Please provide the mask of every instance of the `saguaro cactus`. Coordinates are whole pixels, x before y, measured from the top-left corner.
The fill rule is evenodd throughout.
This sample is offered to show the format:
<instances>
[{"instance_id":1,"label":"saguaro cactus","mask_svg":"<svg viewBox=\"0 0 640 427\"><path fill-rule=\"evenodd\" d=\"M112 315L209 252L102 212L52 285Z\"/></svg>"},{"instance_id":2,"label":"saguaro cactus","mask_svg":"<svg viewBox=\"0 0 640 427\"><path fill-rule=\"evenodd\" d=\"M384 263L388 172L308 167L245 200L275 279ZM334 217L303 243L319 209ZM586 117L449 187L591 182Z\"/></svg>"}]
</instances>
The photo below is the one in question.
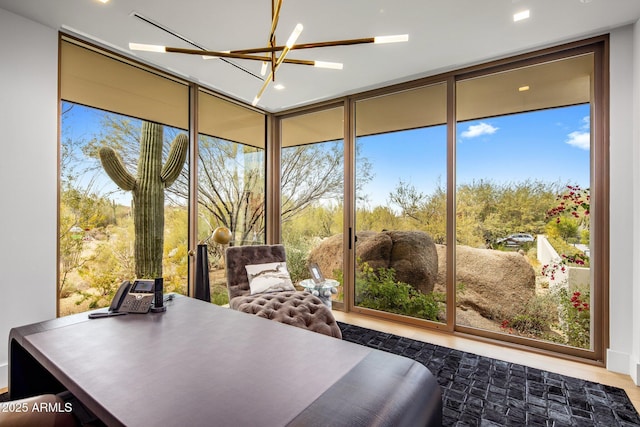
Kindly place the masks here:
<instances>
[{"instance_id":1,"label":"saguaro cactus","mask_svg":"<svg viewBox=\"0 0 640 427\"><path fill-rule=\"evenodd\" d=\"M140 143L140 154L137 170L137 178L128 172L118 154L111 147L102 147L99 151L100 160L107 174L121 189L132 192L135 235L134 253L135 259L135 272L137 278L153 278L162 277L162 261L164 233L164 189L172 185L179 175L186 158L188 147L188 137L184 134L178 135L172 143L166 163L162 166L163 126L155 123L143 122Z\"/></svg>"}]
</instances>

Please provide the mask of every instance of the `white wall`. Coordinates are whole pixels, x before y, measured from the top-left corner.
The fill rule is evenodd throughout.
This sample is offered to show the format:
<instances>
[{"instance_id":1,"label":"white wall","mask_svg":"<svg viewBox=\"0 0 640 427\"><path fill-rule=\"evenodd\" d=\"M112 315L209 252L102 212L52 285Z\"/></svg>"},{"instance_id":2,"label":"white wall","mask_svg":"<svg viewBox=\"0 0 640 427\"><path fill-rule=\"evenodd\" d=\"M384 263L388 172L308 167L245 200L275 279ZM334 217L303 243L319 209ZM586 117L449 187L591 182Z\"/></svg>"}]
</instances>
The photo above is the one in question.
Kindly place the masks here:
<instances>
[{"instance_id":1,"label":"white wall","mask_svg":"<svg viewBox=\"0 0 640 427\"><path fill-rule=\"evenodd\" d=\"M8 334L10 328L55 317L56 307L57 133L57 105L58 71L57 32L0 9L0 147L0 231L0 389L7 386Z\"/></svg>"},{"instance_id":2,"label":"white wall","mask_svg":"<svg viewBox=\"0 0 640 427\"><path fill-rule=\"evenodd\" d=\"M639 307L634 300L637 277L634 266L634 249L637 245L632 237L637 215L634 207L639 197L633 189L634 164L638 164L634 159L634 111L633 92L637 90L637 82L633 70L634 55L638 56L637 49L634 45L634 26L627 26L611 33L610 67L610 94L611 98L610 117L610 285L610 344L607 354L607 366L610 370L629 374L637 382L633 366L637 357L633 355L634 338L638 331L637 323L634 319L634 308Z\"/></svg>"},{"instance_id":3,"label":"white wall","mask_svg":"<svg viewBox=\"0 0 640 427\"><path fill-rule=\"evenodd\" d=\"M633 315L628 321L632 324L627 329L631 331L632 351L632 356L629 362L629 372L636 385L640 385L640 277L640 265L638 258L640 250L640 205L640 123L632 119L633 123L632 138L631 142L633 147L631 154L634 167L631 184L629 188L633 195L633 219L631 235L633 242L632 276L629 282L633 292ZM633 117L637 118L640 111L640 21L635 24L634 29L632 54L633 58L633 82L632 86L633 108Z\"/></svg>"},{"instance_id":4,"label":"white wall","mask_svg":"<svg viewBox=\"0 0 640 427\"><path fill-rule=\"evenodd\" d=\"M0 222L2 229L0 244L0 389L7 385L7 339L10 328L55 317L57 183L57 35L55 31L0 9L0 126L2 150L0 157ZM607 355L609 369L628 374L639 384L640 358L640 265L636 267L640 250L640 150L640 121L633 118L639 117L640 82L640 23L611 32L611 205L610 344Z\"/></svg>"},{"instance_id":5,"label":"white wall","mask_svg":"<svg viewBox=\"0 0 640 427\"><path fill-rule=\"evenodd\" d=\"M632 289L632 297L633 311L632 315L628 320L627 328L630 332L631 354L628 371L636 385L640 385L640 265L637 261L640 253L640 211L640 169L637 165L640 165L640 124L637 119L640 109L640 20L634 26L632 53L632 79L633 83L631 92L632 102L632 121L633 125L631 143L633 148L630 153L634 167L630 183L627 187L633 195L633 219L631 233L633 244L632 262L633 266L629 284Z\"/></svg>"}]
</instances>

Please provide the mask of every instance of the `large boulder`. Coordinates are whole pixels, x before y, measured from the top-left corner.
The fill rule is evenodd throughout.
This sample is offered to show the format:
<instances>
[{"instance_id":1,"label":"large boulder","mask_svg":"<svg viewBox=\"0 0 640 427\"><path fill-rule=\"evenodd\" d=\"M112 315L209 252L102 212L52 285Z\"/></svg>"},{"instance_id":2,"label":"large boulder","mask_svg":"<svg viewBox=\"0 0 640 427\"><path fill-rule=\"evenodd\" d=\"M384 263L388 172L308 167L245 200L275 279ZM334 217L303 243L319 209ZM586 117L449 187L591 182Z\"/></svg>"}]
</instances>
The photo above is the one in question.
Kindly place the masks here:
<instances>
[{"instance_id":1,"label":"large boulder","mask_svg":"<svg viewBox=\"0 0 640 427\"><path fill-rule=\"evenodd\" d=\"M396 280L409 284L423 293L432 293L438 273L438 255L435 244L428 234L420 231L385 231L381 232L363 231L357 233L356 246L356 256L360 262L367 262L375 271L379 268L393 268L396 273ZM309 256L309 261L317 263L326 276L333 276L335 270L342 270L343 235L334 235L324 240L312 250Z\"/></svg>"},{"instance_id":2,"label":"large boulder","mask_svg":"<svg viewBox=\"0 0 640 427\"><path fill-rule=\"evenodd\" d=\"M516 252L505 252L496 250L475 248L458 245L456 252L457 287L456 298L456 304L459 309L468 309L476 311L485 318L501 321L522 313L526 303L535 296L535 271L524 255ZM447 265L445 245L436 245L439 264L438 270L437 289L445 289Z\"/></svg>"}]
</instances>

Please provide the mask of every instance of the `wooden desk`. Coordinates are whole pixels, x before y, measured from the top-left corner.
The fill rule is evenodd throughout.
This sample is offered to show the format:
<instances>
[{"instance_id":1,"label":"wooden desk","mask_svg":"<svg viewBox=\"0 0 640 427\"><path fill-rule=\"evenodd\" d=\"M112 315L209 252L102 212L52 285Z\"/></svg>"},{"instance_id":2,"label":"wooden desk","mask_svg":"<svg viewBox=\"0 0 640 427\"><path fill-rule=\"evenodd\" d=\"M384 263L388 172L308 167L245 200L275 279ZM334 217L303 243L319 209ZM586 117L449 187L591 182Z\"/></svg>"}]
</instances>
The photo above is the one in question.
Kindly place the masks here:
<instances>
[{"instance_id":1,"label":"wooden desk","mask_svg":"<svg viewBox=\"0 0 640 427\"><path fill-rule=\"evenodd\" d=\"M441 417L440 389L435 379L423 365L408 359L185 297L179 297L169 303L165 313L121 316L89 320L85 313L12 329L9 338L10 355L9 391L12 399L41 393L68 390L107 425L146 426L198 426L371 425L439 425Z\"/></svg>"}]
</instances>

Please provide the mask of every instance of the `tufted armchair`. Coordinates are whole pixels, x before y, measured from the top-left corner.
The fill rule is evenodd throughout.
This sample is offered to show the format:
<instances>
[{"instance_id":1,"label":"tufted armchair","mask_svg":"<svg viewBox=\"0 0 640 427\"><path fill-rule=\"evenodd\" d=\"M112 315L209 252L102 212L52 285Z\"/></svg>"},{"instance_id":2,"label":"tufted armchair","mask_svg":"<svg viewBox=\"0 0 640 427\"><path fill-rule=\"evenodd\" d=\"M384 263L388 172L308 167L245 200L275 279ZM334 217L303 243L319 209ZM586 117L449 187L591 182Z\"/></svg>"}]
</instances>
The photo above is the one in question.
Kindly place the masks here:
<instances>
[{"instance_id":1,"label":"tufted armchair","mask_svg":"<svg viewBox=\"0 0 640 427\"><path fill-rule=\"evenodd\" d=\"M330 309L318 298L305 291L281 291L260 293L251 295L249 281L245 265L278 262L286 262L286 253L283 245L259 245L257 246L245 246L229 247L226 251L226 262L227 284L230 308L287 324L338 338L341 338L341 332Z\"/></svg>"}]
</instances>

